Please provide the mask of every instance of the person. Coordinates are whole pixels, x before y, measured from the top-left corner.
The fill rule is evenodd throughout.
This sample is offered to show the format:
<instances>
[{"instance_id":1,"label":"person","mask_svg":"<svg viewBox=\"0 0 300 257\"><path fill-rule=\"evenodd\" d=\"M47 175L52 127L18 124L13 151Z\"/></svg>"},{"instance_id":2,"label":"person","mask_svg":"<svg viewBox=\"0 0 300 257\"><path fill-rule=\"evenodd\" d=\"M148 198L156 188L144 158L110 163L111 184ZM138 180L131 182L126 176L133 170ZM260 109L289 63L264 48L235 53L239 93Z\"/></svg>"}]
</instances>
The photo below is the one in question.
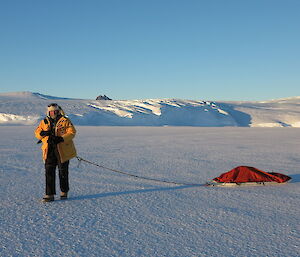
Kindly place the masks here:
<instances>
[{"instance_id":1,"label":"person","mask_svg":"<svg viewBox=\"0 0 300 257\"><path fill-rule=\"evenodd\" d=\"M69 190L69 160L77 156L73 140L76 134L76 130L72 123L65 115L61 107L57 103L48 104L47 113L47 117L41 121L35 131L35 135L42 143L42 152L45 165L45 178L46 182L45 191L45 195L42 201L47 202L54 201L54 196L56 192L55 184L56 168L58 165L60 186L61 191L60 198L62 199L67 199Z\"/></svg>"}]
</instances>

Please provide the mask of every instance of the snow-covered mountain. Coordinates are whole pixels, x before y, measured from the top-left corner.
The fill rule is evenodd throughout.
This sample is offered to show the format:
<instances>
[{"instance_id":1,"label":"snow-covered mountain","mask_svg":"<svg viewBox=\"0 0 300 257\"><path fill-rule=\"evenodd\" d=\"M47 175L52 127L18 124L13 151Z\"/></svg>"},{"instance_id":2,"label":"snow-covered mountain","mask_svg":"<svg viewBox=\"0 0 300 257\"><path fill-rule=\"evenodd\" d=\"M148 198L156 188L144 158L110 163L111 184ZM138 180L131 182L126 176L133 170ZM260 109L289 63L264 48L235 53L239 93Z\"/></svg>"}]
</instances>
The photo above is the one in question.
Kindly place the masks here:
<instances>
[{"instance_id":1,"label":"snow-covered mountain","mask_svg":"<svg viewBox=\"0 0 300 257\"><path fill-rule=\"evenodd\" d=\"M110 101L102 100L97 100L77 99L56 97L30 92L0 93L0 125L34 125L45 116L46 107L50 102L57 102L76 125L95 125L118 126L192 126L215 127L233 126L254 127L300 127L300 97L295 97L275 100L255 102L216 102L196 100L166 99L126 100L114 100Z\"/></svg>"}]
</instances>

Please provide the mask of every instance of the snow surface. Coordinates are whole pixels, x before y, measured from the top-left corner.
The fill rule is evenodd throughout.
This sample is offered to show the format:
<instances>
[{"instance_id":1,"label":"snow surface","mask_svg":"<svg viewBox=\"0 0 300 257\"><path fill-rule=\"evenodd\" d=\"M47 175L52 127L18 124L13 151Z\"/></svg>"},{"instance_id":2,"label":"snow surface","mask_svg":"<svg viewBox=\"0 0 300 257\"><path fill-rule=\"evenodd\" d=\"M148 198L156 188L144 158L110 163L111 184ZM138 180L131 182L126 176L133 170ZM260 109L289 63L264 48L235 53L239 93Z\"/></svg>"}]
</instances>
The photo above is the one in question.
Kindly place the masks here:
<instances>
[{"instance_id":1,"label":"snow surface","mask_svg":"<svg viewBox=\"0 0 300 257\"><path fill-rule=\"evenodd\" d=\"M299 128L228 128L174 127L99 127L77 126L78 133L75 140L79 156L111 168L126 171L138 175L160 179L202 184L226 171L240 165L250 165L266 171L280 172L292 176L293 181L284 185L272 186L224 188L185 186L171 185L135 179L83 163L77 168L77 159L70 162L70 199L66 201L57 201L50 203L40 203L44 188L44 171L40 150L33 135L34 126L1 126L0 131L0 176L1 190L0 213L0 256L184 256L299 256L300 173Z\"/></svg>"},{"instance_id":2,"label":"snow surface","mask_svg":"<svg viewBox=\"0 0 300 257\"><path fill-rule=\"evenodd\" d=\"M300 127L300 97L287 98L269 101L253 102L213 102L201 100L161 99L129 100L114 100L116 101L73 99L56 97L29 92L15 92L13 93L4 93L0 94L0 125L30 125L37 124L45 115L47 105L52 102L56 102L61 106L76 125L117 126L191 126L214 127Z\"/></svg>"}]
</instances>

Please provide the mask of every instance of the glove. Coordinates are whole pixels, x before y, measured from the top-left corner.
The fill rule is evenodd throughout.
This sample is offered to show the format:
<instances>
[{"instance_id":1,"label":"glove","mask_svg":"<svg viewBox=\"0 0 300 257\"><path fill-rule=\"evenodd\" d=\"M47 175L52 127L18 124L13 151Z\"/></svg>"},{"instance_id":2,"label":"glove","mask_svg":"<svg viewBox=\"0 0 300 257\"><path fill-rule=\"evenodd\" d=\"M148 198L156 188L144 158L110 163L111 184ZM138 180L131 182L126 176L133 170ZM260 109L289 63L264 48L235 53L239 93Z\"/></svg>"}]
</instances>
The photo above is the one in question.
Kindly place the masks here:
<instances>
[{"instance_id":1,"label":"glove","mask_svg":"<svg viewBox=\"0 0 300 257\"><path fill-rule=\"evenodd\" d=\"M51 131L41 131L40 134L40 136L45 137L46 136L50 136L51 135Z\"/></svg>"},{"instance_id":2,"label":"glove","mask_svg":"<svg viewBox=\"0 0 300 257\"><path fill-rule=\"evenodd\" d=\"M54 136L53 139L52 138L54 144L56 144L60 143L64 141L63 137L58 136Z\"/></svg>"}]
</instances>

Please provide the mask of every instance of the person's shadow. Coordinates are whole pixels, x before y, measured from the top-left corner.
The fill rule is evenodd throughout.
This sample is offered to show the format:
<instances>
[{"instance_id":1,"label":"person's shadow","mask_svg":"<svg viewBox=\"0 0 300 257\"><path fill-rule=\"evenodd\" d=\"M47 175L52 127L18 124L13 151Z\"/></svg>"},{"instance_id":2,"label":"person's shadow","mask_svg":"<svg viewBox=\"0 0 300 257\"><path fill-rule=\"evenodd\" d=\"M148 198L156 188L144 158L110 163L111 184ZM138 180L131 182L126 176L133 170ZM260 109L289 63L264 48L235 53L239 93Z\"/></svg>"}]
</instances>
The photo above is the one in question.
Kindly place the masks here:
<instances>
[{"instance_id":1,"label":"person's shadow","mask_svg":"<svg viewBox=\"0 0 300 257\"><path fill-rule=\"evenodd\" d=\"M69 201L79 200L87 200L99 198L107 197L124 195L133 194L148 193L153 192L165 191L178 190L195 187L204 186L204 184L201 184L197 185L187 185L168 187L163 187L147 189L133 190L117 192L111 192L101 193L89 195L77 196L68 198Z\"/></svg>"},{"instance_id":2,"label":"person's shadow","mask_svg":"<svg viewBox=\"0 0 300 257\"><path fill-rule=\"evenodd\" d=\"M69 201L84 200L88 200L100 198L108 197L125 195L134 194L147 193L165 191L179 190L196 187L201 187L206 185L204 184L197 184L193 185L187 185L177 186L163 187L146 189L132 190L116 192L109 192L94 194L88 195L76 196L68 198ZM289 182L291 183L299 183L300 181L300 174L295 174L293 175L288 175L293 179Z\"/></svg>"},{"instance_id":3,"label":"person's shadow","mask_svg":"<svg viewBox=\"0 0 300 257\"><path fill-rule=\"evenodd\" d=\"M300 181L300 174L296 174L292 175L288 175L292 178L291 183L299 183Z\"/></svg>"}]
</instances>

